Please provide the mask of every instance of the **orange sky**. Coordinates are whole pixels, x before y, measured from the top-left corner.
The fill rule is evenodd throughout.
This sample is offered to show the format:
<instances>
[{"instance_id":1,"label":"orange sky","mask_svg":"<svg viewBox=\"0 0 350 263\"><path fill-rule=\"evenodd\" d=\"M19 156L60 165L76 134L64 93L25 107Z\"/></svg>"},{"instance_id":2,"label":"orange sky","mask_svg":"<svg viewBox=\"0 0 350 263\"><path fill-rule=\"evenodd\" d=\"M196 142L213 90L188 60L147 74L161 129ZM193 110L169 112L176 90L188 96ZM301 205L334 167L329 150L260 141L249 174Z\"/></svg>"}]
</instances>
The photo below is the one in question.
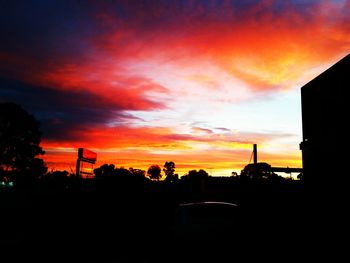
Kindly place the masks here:
<instances>
[{"instance_id":1,"label":"orange sky","mask_svg":"<svg viewBox=\"0 0 350 263\"><path fill-rule=\"evenodd\" d=\"M31 112L40 120L43 133L44 158L50 169L75 169L77 148L85 147L98 153L97 167L104 163L113 163L118 166L146 169L153 164L163 165L167 161L175 161L179 175L191 169L205 169L213 175L230 175L232 171L238 172L249 162L253 143L258 143L259 159L275 166L301 167L301 155L298 144L302 140L301 125L300 87L347 54L350 48L350 1L270 1L185 1L132 3L122 1L115 3L87 1L85 6L66 1L34 6L28 3L21 6L4 5L2 22L3 32L12 32L0 46L0 91L0 101L15 101Z\"/></svg>"}]
</instances>

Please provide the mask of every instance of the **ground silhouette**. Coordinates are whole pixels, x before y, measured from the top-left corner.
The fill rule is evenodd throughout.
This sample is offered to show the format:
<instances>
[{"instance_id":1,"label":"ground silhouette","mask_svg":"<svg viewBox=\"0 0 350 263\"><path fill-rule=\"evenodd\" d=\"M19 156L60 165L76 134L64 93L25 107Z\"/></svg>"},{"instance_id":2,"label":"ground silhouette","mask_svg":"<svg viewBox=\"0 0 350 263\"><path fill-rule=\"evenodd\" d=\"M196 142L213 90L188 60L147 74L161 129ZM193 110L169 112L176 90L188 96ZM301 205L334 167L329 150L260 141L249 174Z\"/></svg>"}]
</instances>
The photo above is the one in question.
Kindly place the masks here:
<instances>
[{"instance_id":1,"label":"ground silhouette","mask_svg":"<svg viewBox=\"0 0 350 263\"><path fill-rule=\"evenodd\" d=\"M14 258L22 256L15 251L26 251L26 258L38 261L74 259L74 262L108 262L112 261L145 262L171 262L212 259L223 260L228 257L252 256L251 249L265 254L265 258L273 258L280 252L292 252L293 248L288 248L296 243L302 247L302 228L306 224L303 205L304 199L304 189L301 181L284 181L278 182L241 179L236 177L218 178L212 177L203 172L191 171L184 177L175 182L151 180L144 176L140 177L114 167L110 175L93 179L78 179L63 171L52 172L41 178L37 187L26 190L13 188L1 190L1 204L7 217L1 217L1 224L11 229L2 243L2 250L11 251ZM180 204L205 201L229 202L239 205L239 220L225 237L219 235L209 236L198 240L177 242L172 231ZM112 168L111 164L102 167Z\"/></svg>"},{"instance_id":2,"label":"ground silhouette","mask_svg":"<svg viewBox=\"0 0 350 263\"><path fill-rule=\"evenodd\" d=\"M39 173L31 183L8 185L0 188L1 225L3 229L0 241L1 262L21 262L25 261L50 262L188 262L206 261L211 262L273 260L296 259L318 256L311 246L318 248L330 248L328 237L334 237L333 230L341 231L344 224L338 218L340 213L336 206L324 207L319 203L318 196L306 186L303 180L289 180L275 177L262 171L261 176L249 176L243 171L240 176L222 177L212 177L204 170L191 170L181 178L175 177L175 162L167 161L163 167L168 179L161 180L161 168L157 165L151 166L146 173L141 169L117 167L113 164L105 164L94 170L95 177L83 179L64 171L52 171L45 174ZM224 216L218 218L219 212L189 212L191 220L195 218L199 236L184 236L179 242L178 235L184 228L183 221L185 217L177 217L184 205L207 202L236 204L239 209L226 229L221 222L227 222ZM33 146L33 152L38 153L41 148L38 143ZM209 226L213 232L207 233Z\"/></svg>"}]
</instances>

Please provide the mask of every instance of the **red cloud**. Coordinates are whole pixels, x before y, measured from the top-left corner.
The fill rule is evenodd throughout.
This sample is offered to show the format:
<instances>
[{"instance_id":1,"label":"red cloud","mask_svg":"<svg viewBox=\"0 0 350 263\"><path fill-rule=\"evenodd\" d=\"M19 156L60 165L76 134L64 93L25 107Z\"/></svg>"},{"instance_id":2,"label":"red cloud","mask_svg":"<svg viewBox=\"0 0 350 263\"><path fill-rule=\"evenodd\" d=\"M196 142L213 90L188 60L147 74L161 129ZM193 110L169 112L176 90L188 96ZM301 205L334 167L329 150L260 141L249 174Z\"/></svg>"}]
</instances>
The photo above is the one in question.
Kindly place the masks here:
<instances>
[{"instance_id":1,"label":"red cloud","mask_svg":"<svg viewBox=\"0 0 350 263\"><path fill-rule=\"evenodd\" d=\"M206 132L202 134L178 134L173 132L170 128L152 127L136 127L120 126L110 127L102 125L91 127L83 127L65 131L67 138L72 138L72 140L55 141L47 139L43 142L45 146L50 148L55 147L74 147L72 148L86 147L102 149L111 149L146 148L164 148L164 150L189 149L188 142L192 143L205 144L211 145L215 147L215 145L250 145L254 143L262 143L276 139L293 136L289 134L264 133L256 133L244 132L240 133L224 132L215 133L207 129L199 129Z\"/></svg>"},{"instance_id":2,"label":"red cloud","mask_svg":"<svg viewBox=\"0 0 350 263\"><path fill-rule=\"evenodd\" d=\"M163 108L162 102L154 101L150 96L146 96L148 92L166 93L168 89L145 77L140 76L127 72L122 68L118 66L110 64L105 64L101 61L91 61L90 63L84 64L67 64L59 66L55 70L41 73L38 77L34 77L31 81L44 86L54 87L59 89L79 91L85 91L112 102L121 109L126 110L149 110Z\"/></svg>"},{"instance_id":3,"label":"red cloud","mask_svg":"<svg viewBox=\"0 0 350 263\"><path fill-rule=\"evenodd\" d=\"M135 128L123 126L109 127L107 122L113 119L113 109L120 120L126 116L126 111L152 111L166 108L166 101L160 98L182 100L181 95L169 98L169 88L161 84L161 71L170 65L175 69L181 69L201 66L204 61L241 80L247 84L251 92L266 93L288 87L305 74L312 67L331 62L348 52L350 45L349 37L350 29L350 0L341 4L333 1L327 1L302 7L309 7L302 10L291 4L285 4L276 12L275 1L265 1L242 8L243 4L220 4L192 1L182 7L177 3L166 3L170 5L122 3L116 8L110 8L106 3L99 7L90 23L92 33L82 35L75 27L74 34L64 35L45 42L43 55L37 52L41 46L41 41L33 41L32 45L37 44L34 53L31 46L21 43L21 52L0 46L0 68L8 77L18 79L44 89L53 89L76 95L86 92L91 95L85 102L78 101L88 97L76 96L76 101L68 100L72 104L79 104L80 110L90 107L96 109L95 116L100 109L104 114L94 125L86 122L83 126L75 125L62 131L67 137L56 141L51 138L45 138L43 147L84 147L102 149L118 148L122 149L137 148L146 152L148 148L181 149L188 149L189 142L213 145L236 143L244 144L271 139L276 135L241 134L237 136L212 132L203 128L195 129L200 136L193 134L176 134L168 128ZM225 151L213 150L210 154L194 152L187 155L194 160L186 163L209 162L213 156L222 156L216 162L228 162L229 158ZM215 79L212 92L220 89L221 79ZM78 49L75 54L70 48L71 44ZM150 77L146 71L154 71L159 69ZM62 97L62 109L67 101ZM175 88L185 84L173 83ZM101 105L108 105L109 113L105 114L107 109ZM139 156L145 158L146 154L138 152ZM69 112L73 112L77 108L71 107ZM55 109L58 117L62 112ZM53 31L45 31L53 36ZM203 88L202 92L209 92Z\"/></svg>"},{"instance_id":4,"label":"red cloud","mask_svg":"<svg viewBox=\"0 0 350 263\"><path fill-rule=\"evenodd\" d=\"M172 64L179 68L198 64L201 60L206 60L247 83L252 91L268 92L284 87L302 76L306 71L314 66L336 59L348 52L350 45L347 37L350 33L349 18L344 8L333 2L326 2L305 6L310 9L298 10L297 5L286 4L276 13L274 1L265 1L243 7L238 4L229 5L212 3L210 8L203 3L194 1L181 7L177 3L141 5L126 3L120 3L119 9L124 10L125 17L117 14L105 5L98 5L94 22L95 29L104 29L98 33L79 38L79 32L65 41L79 44L84 47L76 57L66 57L56 53L48 53L47 57L36 58L35 54L7 55L0 51L0 55L9 67L23 78L34 83L65 89L81 89L98 94L116 102L121 108L135 110L139 109L148 110L162 108L161 103L154 101L148 92L167 93L167 88L157 83L157 79L149 79L140 69L136 69L131 65L151 61L158 64Z\"/></svg>"}]
</instances>

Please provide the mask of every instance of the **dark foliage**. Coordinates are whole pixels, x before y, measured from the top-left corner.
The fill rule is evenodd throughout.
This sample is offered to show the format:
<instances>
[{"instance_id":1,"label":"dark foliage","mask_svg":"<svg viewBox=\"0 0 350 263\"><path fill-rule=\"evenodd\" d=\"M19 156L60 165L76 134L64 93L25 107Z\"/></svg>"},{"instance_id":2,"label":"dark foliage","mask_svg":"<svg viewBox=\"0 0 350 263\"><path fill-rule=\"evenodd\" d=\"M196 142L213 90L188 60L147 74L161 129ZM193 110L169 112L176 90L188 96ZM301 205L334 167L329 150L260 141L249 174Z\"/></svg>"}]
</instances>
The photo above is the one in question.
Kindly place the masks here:
<instances>
[{"instance_id":1,"label":"dark foliage","mask_svg":"<svg viewBox=\"0 0 350 263\"><path fill-rule=\"evenodd\" d=\"M284 179L273 172L272 173L271 165L265 162L260 162L256 164L256 166L252 163L249 164L245 166L240 175L242 177L247 177L247 178L259 180L259 179L278 180L282 180Z\"/></svg>"},{"instance_id":2,"label":"dark foliage","mask_svg":"<svg viewBox=\"0 0 350 263\"><path fill-rule=\"evenodd\" d=\"M115 172L115 165L113 164L104 164L98 168L94 169L94 173L97 179L98 178L105 178L114 176Z\"/></svg>"},{"instance_id":3,"label":"dark foliage","mask_svg":"<svg viewBox=\"0 0 350 263\"><path fill-rule=\"evenodd\" d=\"M162 175L161 174L161 168L157 165L152 165L148 168L147 173L148 174L150 179L154 180L158 180L157 181L161 179Z\"/></svg>"},{"instance_id":4,"label":"dark foliage","mask_svg":"<svg viewBox=\"0 0 350 263\"><path fill-rule=\"evenodd\" d=\"M0 103L0 164L2 177L8 177L15 181L17 185L27 185L36 178L44 174L47 170L42 159L37 158L38 155L44 154L44 152L40 146L41 134L38 121L29 113L19 106L13 103Z\"/></svg>"},{"instance_id":5,"label":"dark foliage","mask_svg":"<svg viewBox=\"0 0 350 263\"><path fill-rule=\"evenodd\" d=\"M165 173L166 177L165 181L168 182L172 183L177 181L178 180L178 176L179 175L175 174L175 163L172 161L166 161L164 165L163 172Z\"/></svg>"}]
</instances>

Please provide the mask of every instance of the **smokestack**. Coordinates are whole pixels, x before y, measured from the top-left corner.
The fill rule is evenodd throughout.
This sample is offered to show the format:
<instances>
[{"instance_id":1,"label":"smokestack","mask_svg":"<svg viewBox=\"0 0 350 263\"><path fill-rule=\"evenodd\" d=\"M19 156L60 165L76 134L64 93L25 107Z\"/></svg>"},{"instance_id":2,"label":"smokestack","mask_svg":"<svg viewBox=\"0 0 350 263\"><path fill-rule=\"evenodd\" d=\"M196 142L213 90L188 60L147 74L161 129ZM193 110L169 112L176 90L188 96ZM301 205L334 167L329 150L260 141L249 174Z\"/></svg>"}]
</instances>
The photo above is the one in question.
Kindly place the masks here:
<instances>
[{"instance_id":1,"label":"smokestack","mask_svg":"<svg viewBox=\"0 0 350 263\"><path fill-rule=\"evenodd\" d=\"M253 148L254 162L254 166L258 165L257 164L257 144L253 144Z\"/></svg>"}]
</instances>

